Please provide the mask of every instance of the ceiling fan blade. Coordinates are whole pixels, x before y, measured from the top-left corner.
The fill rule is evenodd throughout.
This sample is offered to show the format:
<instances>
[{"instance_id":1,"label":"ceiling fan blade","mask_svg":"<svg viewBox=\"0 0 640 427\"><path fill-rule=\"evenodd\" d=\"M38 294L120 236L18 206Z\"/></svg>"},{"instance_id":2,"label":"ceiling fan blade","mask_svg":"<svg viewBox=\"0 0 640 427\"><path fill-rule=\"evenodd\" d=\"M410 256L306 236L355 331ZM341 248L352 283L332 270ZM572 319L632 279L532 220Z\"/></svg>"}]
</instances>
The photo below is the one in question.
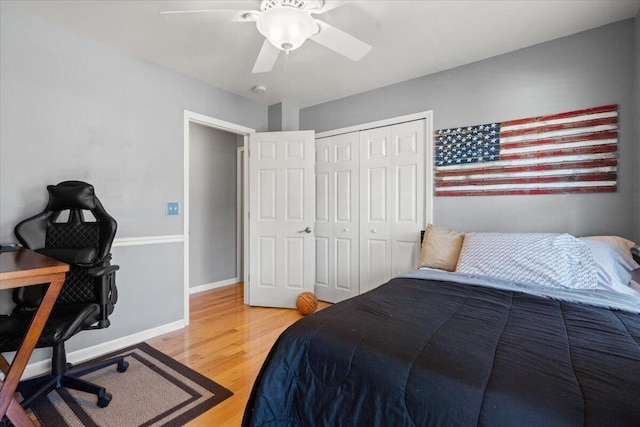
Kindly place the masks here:
<instances>
[{"instance_id":1,"label":"ceiling fan blade","mask_svg":"<svg viewBox=\"0 0 640 427\"><path fill-rule=\"evenodd\" d=\"M252 73L261 73L268 72L272 70L279 55L281 50L272 45L269 41L265 38L263 45L257 58L253 68Z\"/></svg>"},{"instance_id":2,"label":"ceiling fan blade","mask_svg":"<svg viewBox=\"0 0 640 427\"><path fill-rule=\"evenodd\" d=\"M255 10L223 9L197 9L195 10L179 10L161 11L160 13L163 18L168 21L183 22L202 22L211 23L211 20L219 16L223 16L225 20L232 22L238 22L242 23L249 22L254 22L254 20L244 18L245 15L252 15L256 18L262 12Z\"/></svg>"},{"instance_id":3,"label":"ceiling fan blade","mask_svg":"<svg viewBox=\"0 0 640 427\"><path fill-rule=\"evenodd\" d=\"M370 45L354 37L349 34L330 25L322 21L314 20L320 27L319 33L310 37L314 41L354 61L358 61L368 53L373 48Z\"/></svg>"},{"instance_id":4,"label":"ceiling fan blade","mask_svg":"<svg viewBox=\"0 0 640 427\"><path fill-rule=\"evenodd\" d=\"M239 11L236 9L199 9L197 10L177 10L161 11L160 14L163 15L186 15L202 13L226 13Z\"/></svg>"},{"instance_id":5,"label":"ceiling fan blade","mask_svg":"<svg viewBox=\"0 0 640 427\"><path fill-rule=\"evenodd\" d=\"M218 1L214 2L209 2L215 4L216 9L201 9L179 10L171 10L161 11L160 14L180 14L220 12L230 11L231 12L243 10L248 10L253 9L259 4L259 0L236 0L232 1L228 1L222 2Z\"/></svg>"}]
</instances>

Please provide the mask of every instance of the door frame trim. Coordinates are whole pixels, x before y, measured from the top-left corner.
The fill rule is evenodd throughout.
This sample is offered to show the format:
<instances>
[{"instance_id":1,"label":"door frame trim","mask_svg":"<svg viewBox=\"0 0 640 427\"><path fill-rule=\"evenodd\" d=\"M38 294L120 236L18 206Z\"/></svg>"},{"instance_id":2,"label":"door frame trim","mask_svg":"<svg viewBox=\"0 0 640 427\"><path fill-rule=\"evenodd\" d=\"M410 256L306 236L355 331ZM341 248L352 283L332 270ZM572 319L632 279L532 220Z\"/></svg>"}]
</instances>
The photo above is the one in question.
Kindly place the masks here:
<instances>
[{"instance_id":1,"label":"door frame trim","mask_svg":"<svg viewBox=\"0 0 640 427\"><path fill-rule=\"evenodd\" d=\"M189 127L190 123L194 123L239 135L244 137L244 148L247 148L249 135L257 131L254 129L250 128L187 110L184 110L183 123L183 205L182 213L183 217L183 289L184 291L183 318L185 326L189 324L189 303L190 289L189 282L190 278L189 269L189 210L190 206L189 201L189 171L190 160L189 156L190 152L189 148L190 136ZM247 231L248 224L245 217L244 232L245 239L248 234ZM245 290L244 294L246 303L248 299L248 286L245 286ZM247 159L245 150L245 165Z\"/></svg>"},{"instance_id":2,"label":"door frame trim","mask_svg":"<svg viewBox=\"0 0 640 427\"><path fill-rule=\"evenodd\" d=\"M244 174L241 173L241 166L245 166L243 170L246 169L246 165L243 160L244 160L245 146L237 147L236 168L237 168L236 179L236 220L239 225L244 218L244 208L245 206L243 194L247 192L244 186ZM245 237L244 230L240 230L240 227L236 226L237 235L236 238L236 254L237 259L236 272L236 276L239 281L241 277L244 282L244 267L241 271L239 262L243 255L241 252L241 246L243 249L245 245L241 245L244 241L243 237ZM242 193L239 191L242 187ZM244 221L243 223L243 229L244 227Z\"/></svg>"}]
</instances>

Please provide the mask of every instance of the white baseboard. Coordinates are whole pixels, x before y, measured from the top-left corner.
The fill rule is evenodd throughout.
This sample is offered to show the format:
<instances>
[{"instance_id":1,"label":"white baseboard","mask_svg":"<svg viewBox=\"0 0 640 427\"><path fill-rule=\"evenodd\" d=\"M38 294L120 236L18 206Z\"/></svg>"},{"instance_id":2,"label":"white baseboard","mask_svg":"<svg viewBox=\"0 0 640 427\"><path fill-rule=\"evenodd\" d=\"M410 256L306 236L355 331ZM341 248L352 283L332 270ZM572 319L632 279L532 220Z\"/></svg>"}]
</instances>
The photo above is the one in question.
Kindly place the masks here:
<instances>
[{"instance_id":1,"label":"white baseboard","mask_svg":"<svg viewBox=\"0 0 640 427\"><path fill-rule=\"evenodd\" d=\"M193 294L213 289L233 284L240 282L237 277L207 284L197 286L189 288L189 294Z\"/></svg>"},{"instance_id":2,"label":"white baseboard","mask_svg":"<svg viewBox=\"0 0 640 427\"><path fill-rule=\"evenodd\" d=\"M75 351L67 354L67 361L74 364L95 358L100 356L141 342L157 336L183 328L185 324L183 320L174 322L116 339L111 341ZM25 379L44 374L51 370L51 359L45 360L28 364L21 379Z\"/></svg>"}]
</instances>

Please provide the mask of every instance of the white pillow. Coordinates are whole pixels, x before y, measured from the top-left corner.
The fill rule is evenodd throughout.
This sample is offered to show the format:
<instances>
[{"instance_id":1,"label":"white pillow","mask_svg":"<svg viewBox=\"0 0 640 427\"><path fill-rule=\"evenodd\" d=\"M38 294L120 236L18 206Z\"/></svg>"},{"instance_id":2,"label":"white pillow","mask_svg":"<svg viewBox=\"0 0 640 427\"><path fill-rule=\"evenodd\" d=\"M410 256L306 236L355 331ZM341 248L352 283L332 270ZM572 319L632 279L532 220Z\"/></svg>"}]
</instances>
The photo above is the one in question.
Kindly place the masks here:
<instances>
[{"instance_id":1,"label":"white pillow","mask_svg":"<svg viewBox=\"0 0 640 427\"><path fill-rule=\"evenodd\" d=\"M541 286L580 289L597 289L597 278L596 267L592 254L585 242L569 234L547 233L467 233L461 251L456 272L474 275L490 276L525 284Z\"/></svg>"},{"instance_id":2,"label":"white pillow","mask_svg":"<svg viewBox=\"0 0 640 427\"><path fill-rule=\"evenodd\" d=\"M605 240L586 238L582 238L592 252L597 269L597 274L598 286L602 288L612 289L619 292L635 295L637 296L638 292L632 289L631 282L633 270L640 268L640 266L632 257L628 249L624 249L615 242Z\"/></svg>"},{"instance_id":3,"label":"white pillow","mask_svg":"<svg viewBox=\"0 0 640 427\"><path fill-rule=\"evenodd\" d=\"M584 240L595 240L604 241L612 243L616 245L625 251L628 252L634 247L635 243L625 238L618 236L608 236L604 235L602 236L589 236L581 238Z\"/></svg>"}]
</instances>

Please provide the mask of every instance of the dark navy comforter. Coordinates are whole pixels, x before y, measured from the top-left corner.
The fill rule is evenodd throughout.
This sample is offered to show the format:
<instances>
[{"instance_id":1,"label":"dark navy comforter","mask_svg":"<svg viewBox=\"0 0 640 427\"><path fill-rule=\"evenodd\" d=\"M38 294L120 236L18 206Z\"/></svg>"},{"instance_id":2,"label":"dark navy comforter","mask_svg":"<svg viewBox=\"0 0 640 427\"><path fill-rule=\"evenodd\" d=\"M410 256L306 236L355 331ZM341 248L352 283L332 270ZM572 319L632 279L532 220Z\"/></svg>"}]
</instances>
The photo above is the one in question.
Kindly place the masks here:
<instances>
[{"instance_id":1,"label":"dark navy comforter","mask_svg":"<svg viewBox=\"0 0 640 427\"><path fill-rule=\"evenodd\" d=\"M517 292L439 281L398 278L370 292L327 308L297 322L284 332L272 349L255 383L243 420L245 426L640 426L640 315L540 297Z\"/></svg>"}]
</instances>

